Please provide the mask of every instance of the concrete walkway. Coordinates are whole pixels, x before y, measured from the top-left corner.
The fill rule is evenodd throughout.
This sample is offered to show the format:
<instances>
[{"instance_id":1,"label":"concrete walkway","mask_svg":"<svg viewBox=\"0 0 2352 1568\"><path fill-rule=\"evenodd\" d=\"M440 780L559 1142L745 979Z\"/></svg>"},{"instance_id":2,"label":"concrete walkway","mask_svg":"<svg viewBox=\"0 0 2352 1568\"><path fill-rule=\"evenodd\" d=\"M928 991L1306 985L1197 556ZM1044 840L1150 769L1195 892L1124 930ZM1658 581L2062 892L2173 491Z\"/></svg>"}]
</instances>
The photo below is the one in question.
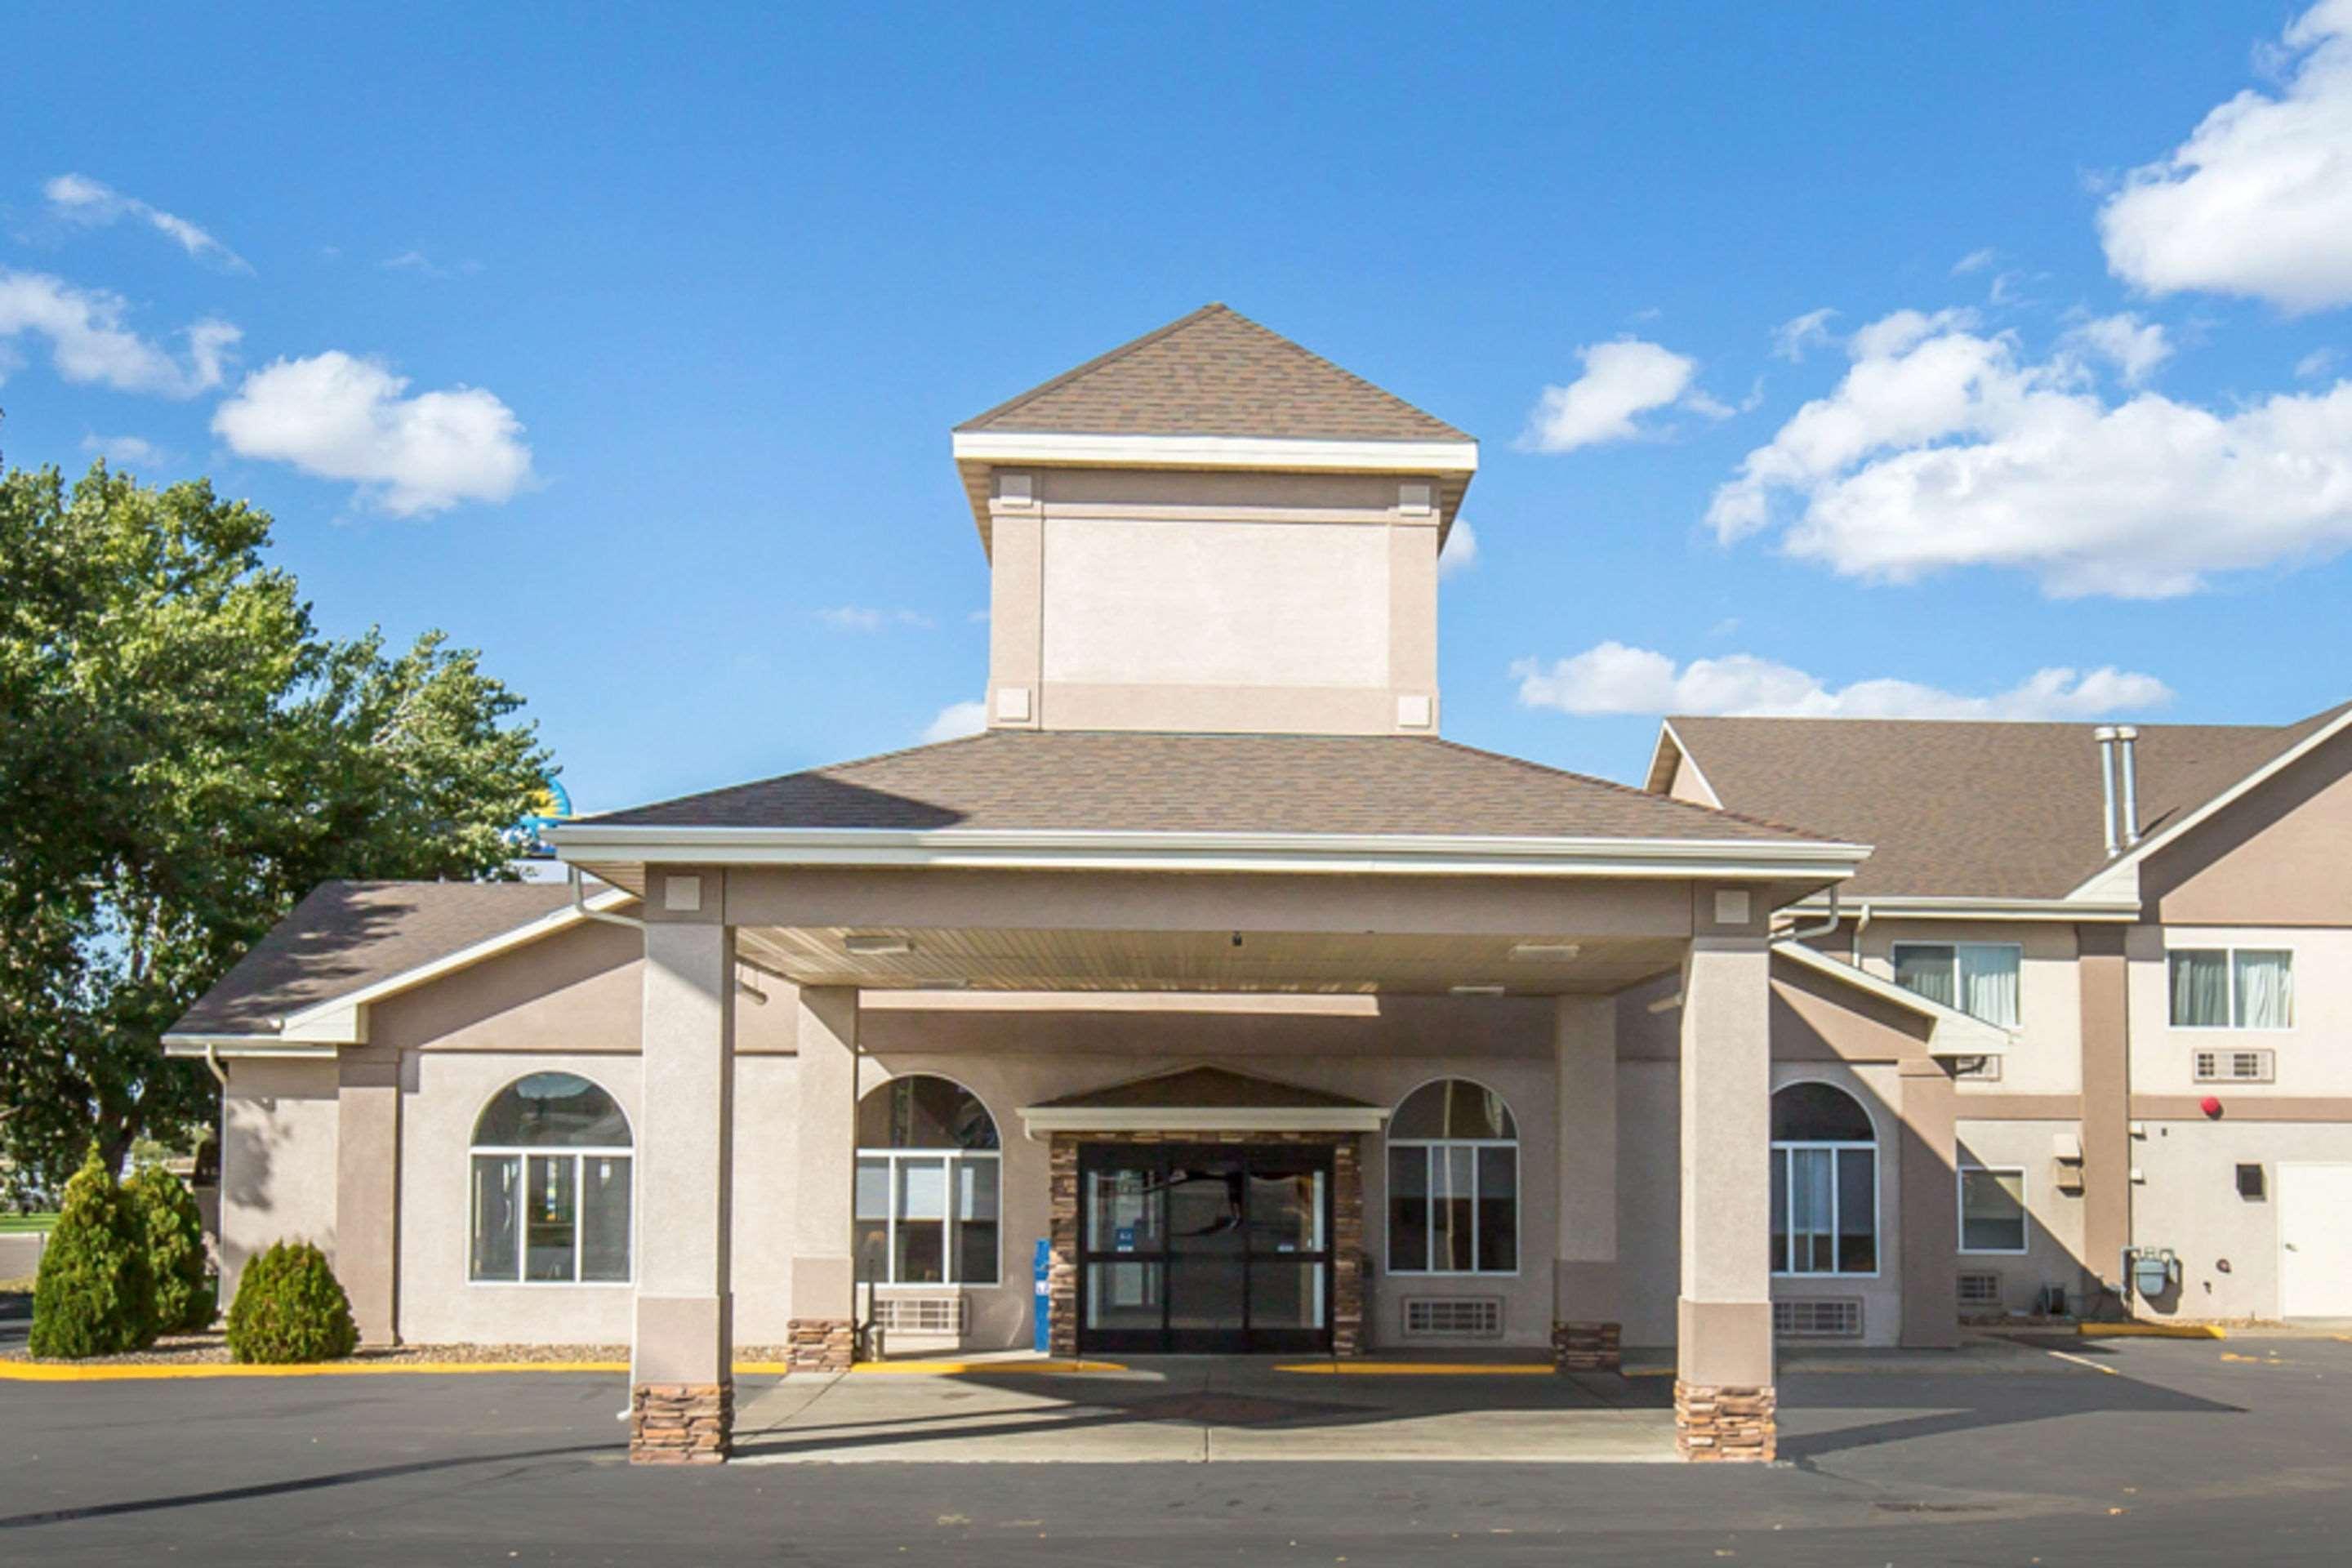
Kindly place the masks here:
<instances>
[{"instance_id":1,"label":"concrete walkway","mask_svg":"<svg viewBox=\"0 0 2352 1568\"><path fill-rule=\"evenodd\" d=\"M758 1390L738 1388L737 1463L950 1462L1492 1461L1553 1463L1675 1462L1671 1389L1661 1381L1560 1374L1510 1363L1449 1373L1424 1363L1388 1375L1285 1358L1128 1358L1110 1370L1026 1373L1016 1360L936 1373L857 1373L829 1377L792 1376Z\"/></svg>"}]
</instances>

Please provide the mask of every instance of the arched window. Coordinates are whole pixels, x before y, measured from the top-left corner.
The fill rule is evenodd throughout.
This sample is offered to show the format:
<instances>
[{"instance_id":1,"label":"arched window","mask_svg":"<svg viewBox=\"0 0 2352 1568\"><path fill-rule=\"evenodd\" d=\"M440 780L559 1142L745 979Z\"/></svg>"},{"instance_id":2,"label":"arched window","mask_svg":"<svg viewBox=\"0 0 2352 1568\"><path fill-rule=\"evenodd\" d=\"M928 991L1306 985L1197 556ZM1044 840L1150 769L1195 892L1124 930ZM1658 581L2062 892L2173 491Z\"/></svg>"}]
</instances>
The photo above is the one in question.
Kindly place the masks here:
<instances>
[{"instance_id":1,"label":"arched window","mask_svg":"<svg viewBox=\"0 0 2352 1568\"><path fill-rule=\"evenodd\" d=\"M625 1116L608 1092L584 1078L566 1072L538 1072L518 1079L492 1100L478 1119L471 1143L471 1240L469 1277L477 1281L624 1283L631 1279L633 1207L631 1136Z\"/></svg>"},{"instance_id":2,"label":"arched window","mask_svg":"<svg viewBox=\"0 0 2352 1568\"><path fill-rule=\"evenodd\" d=\"M866 1094L858 1105L855 1220L860 1279L884 1284L995 1285L1000 1281L999 1242L1000 1155L997 1125L977 1096L944 1077L917 1074L891 1079Z\"/></svg>"},{"instance_id":3,"label":"arched window","mask_svg":"<svg viewBox=\"0 0 2352 1568\"><path fill-rule=\"evenodd\" d=\"M1771 1161L1772 1268L1779 1275L1874 1274L1877 1270L1877 1213L1876 1134L1868 1111L1851 1095L1830 1083L1804 1082L1786 1086L1773 1095L1771 1104Z\"/></svg>"},{"instance_id":4,"label":"arched window","mask_svg":"<svg viewBox=\"0 0 2352 1568\"><path fill-rule=\"evenodd\" d=\"M1388 1128L1389 1267L1391 1273L1440 1274L1516 1273L1517 1267L1517 1137L1515 1119L1502 1098L1476 1082L1456 1079L1429 1082L1404 1099Z\"/></svg>"}]
</instances>

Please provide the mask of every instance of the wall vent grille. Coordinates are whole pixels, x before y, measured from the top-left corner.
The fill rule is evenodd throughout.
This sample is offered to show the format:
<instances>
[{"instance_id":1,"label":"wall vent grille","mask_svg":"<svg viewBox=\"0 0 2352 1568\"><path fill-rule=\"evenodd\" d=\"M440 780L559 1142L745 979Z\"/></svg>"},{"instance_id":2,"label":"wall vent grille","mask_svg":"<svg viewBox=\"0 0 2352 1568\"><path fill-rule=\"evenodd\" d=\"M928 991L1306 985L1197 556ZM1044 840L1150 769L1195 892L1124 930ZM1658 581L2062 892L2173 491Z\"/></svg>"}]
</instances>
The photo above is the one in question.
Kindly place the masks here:
<instances>
[{"instance_id":1,"label":"wall vent grille","mask_svg":"<svg viewBox=\"0 0 2352 1568\"><path fill-rule=\"evenodd\" d=\"M1773 1302L1774 1331L1778 1335L1794 1338L1859 1338L1863 1332L1863 1302L1858 1299L1779 1300Z\"/></svg>"},{"instance_id":2,"label":"wall vent grille","mask_svg":"<svg viewBox=\"0 0 2352 1568\"><path fill-rule=\"evenodd\" d=\"M2000 1275L1990 1272L1963 1272L1958 1275L1958 1301L1961 1307L1978 1309L1998 1309L2002 1303Z\"/></svg>"},{"instance_id":3,"label":"wall vent grille","mask_svg":"<svg viewBox=\"0 0 2352 1568\"><path fill-rule=\"evenodd\" d=\"M1403 1303L1403 1332L1407 1338L1448 1339L1496 1339L1503 1334L1503 1302L1500 1297L1437 1297L1406 1299Z\"/></svg>"},{"instance_id":4,"label":"wall vent grille","mask_svg":"<svg viewBox=\"0 0 2352 1568\"><path fill-rule=\"evenodd\" d=\"M2194 1052L2193 1066L2195 1079L2200 1082L2271 1082L2274 1075L2274 1053L2269 1048L2255 1049L2200 1050Z\"/></svg>"},{"instance_id":5,"label":"wall vent grille","mask_svg":"<svg viewBox=\"0 0 2352 1568\"><path fill-rule=\"evenodd\" d=\"M873 1302L875 1323L886 1332L917 1335L961 1335L965 1326L965 1301L961 1294L912 1297L880 1297Z\"/></svg>"}]
</instances>

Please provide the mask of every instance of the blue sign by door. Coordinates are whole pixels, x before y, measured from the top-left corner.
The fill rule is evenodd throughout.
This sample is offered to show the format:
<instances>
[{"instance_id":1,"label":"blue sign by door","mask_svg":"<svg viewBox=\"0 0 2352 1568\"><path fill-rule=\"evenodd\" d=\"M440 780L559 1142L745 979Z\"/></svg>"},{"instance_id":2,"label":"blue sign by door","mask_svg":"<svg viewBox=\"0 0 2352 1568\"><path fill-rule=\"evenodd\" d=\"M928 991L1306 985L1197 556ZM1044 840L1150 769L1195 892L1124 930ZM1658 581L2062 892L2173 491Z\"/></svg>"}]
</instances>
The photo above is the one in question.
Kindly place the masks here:
<instances>
[{"instance_id":1,"label":"blue sign by door","mask_svg":"<svg viewBox=\"0 0 2352 1568\"><path fill-rule=\"evenodd\" d=\"M1050 1276L1052 1261L1052 1249L1049 1238L1040 1238L1035 1241L1034 1268L1034 1349L1040 1355L1050 1352Z\"/></svg>"}]
</instances>

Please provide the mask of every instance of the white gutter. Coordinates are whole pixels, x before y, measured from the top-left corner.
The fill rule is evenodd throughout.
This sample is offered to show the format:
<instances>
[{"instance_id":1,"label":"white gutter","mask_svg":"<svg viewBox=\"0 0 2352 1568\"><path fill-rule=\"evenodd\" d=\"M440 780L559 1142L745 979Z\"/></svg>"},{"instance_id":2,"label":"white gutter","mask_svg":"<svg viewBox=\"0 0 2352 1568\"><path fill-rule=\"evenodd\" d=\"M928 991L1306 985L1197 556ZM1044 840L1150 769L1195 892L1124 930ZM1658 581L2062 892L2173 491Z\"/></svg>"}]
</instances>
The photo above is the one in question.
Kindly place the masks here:
<instances>
[{"instance_id":1,"label":"white gutter","mask_svg":"<svg viewBox=\"0 0 2352 1568\"><path fill-rule=\"evenodd\" d=\"M1184 871L1555 875L1753 879L1851 876L1869 853L1869 847L1834 842L1657 839L1448 835L1183 833L1033 829L845 829L599 826L592 822L556 826L550 835L560 858L575 866L614 863Z\"/></svg>"},{"instance_id":2,"label":"white gutter","mask_svg":"<svg viewBox=\"0 0 2352 1568\"><path fill-rule=\"evenodd\" d=\"M1914 895L1874 895L1865 904L1873 919L1919 919L2005 921L2058 921L2073 922L2137 921L2142 907L2137 899L2096 899L2070 895L2060 898L1951 897ZM1809 914L1828 910L1829 902L1817 895L1790 906L1793 913Z\"/></svg>"},{"instance_id":3,"label":"white gutter","mask_svg":"<svg viewBox=\"0 0 2352 1568\"><path fill-rule=\"evenodd\" d=\"M1475 473L1479 448L1474 440L1357 440L1242 437L1076 435L1028 432L971 431L952 435L952 453L956 461L1003 464L1076 464L1098 466L1251 468L1275 469L1417 473Z\"/></svg>"},{"instance_id":4,"label":"white gutter","mask_svg":"<svg viewBox=\"0 0 2352 1568\"><path fill-rule=\"evenodd\" d=\"M585 900L583 873L577 865L567 867L571 891L571 910L578 917L643 931L646 923L641 919L618 914L602 907L593 907Z\"/></svg>"}]
</instances>

